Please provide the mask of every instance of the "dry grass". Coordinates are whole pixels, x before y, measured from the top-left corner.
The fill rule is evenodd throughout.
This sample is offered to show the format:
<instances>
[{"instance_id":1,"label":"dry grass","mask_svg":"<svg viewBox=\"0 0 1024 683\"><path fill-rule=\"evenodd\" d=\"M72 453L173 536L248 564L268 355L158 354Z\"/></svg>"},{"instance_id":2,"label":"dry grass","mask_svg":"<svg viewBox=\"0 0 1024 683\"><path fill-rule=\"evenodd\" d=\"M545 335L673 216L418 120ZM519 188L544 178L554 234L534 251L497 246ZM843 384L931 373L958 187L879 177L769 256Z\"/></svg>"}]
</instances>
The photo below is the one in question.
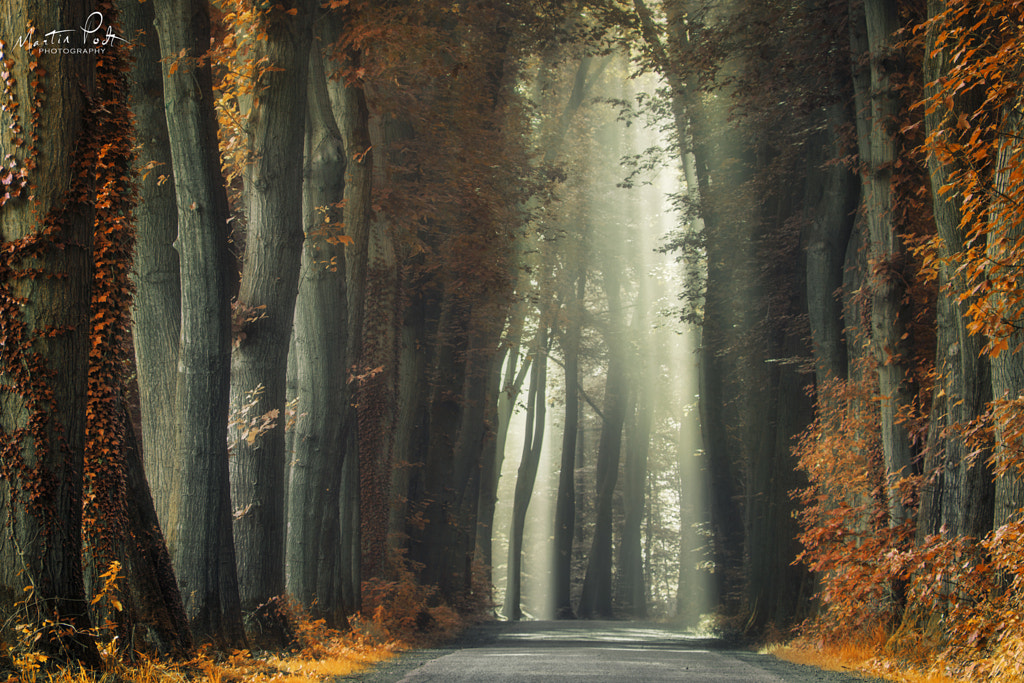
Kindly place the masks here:
<instances>
[{"instance_id":1,"label":"dry grass","mask_svg":"<svg viewBox=\"0 0 1024 683\"><path fill-rule=\"evenodd\" d=\"M202 651L187 662L165 662L144 658L130 666L115 662L108 662L109 671L103 674L93 674L82 670L74 671L65 670L51 673L36 669L23 670L7 679L6 683L122 683L234 683L238 682L315 683L358 672L376 663L393 657L398 649L394 644L378 645L354 642L351 638L338 635L326 644L320 653L300 652L266 654L255 656L247 651L236 651L227 656Z\"/></svg>"},{"instance_id":2,"label":"dry grass","mask_svg":"<svg viewBox=\"0 0 1024 683\"><path fill-rule=\"evenodd\" d=\"M394 641L371 638L357 630L344 633L328 629L320 622L307 621L299 623L303 648L280 652L252 653L247 650L237 650L226 654L202 647L187 661L163 661L143 656L128 664L105 650L104 655L107 671L99 674L80 670L47 671L37 663L21 666L16 674L10 675L3 683L239 683L243 681L247 683L318 683L354 673L392 657L407 645Z\"/></svg>"},{"instance_id":3,"label":"dry grass","mask_svg":"<svg viewBox=\"0 0 1024 683\"><path fill-rule=\"evenodd\" d=\"M6 683L189 683L236 683L242 681L256 683L315 683L358 672L376 663L393 657L399 648L395 643L374 644L349 635L334 634L328 641L320 643L316 652L307 651L254 655L247 651L236 651L227 656L202 650L191 659L184 662L165 662L144 658L131 665L108 660L108 672L101 674L64 670L52 673L36 669L24 669L8 678Z\"/></svg>"},{"instance_id":4,"label":"dry grass","mask_svg":"<svg viewBox=\"0 0 1024 683\"><path fill-rule=\"evenodd\" d=\"M227 653L204 647L199 649L186 661L163 661L137 655L128 664L112 639L99 648L107 670L99 675L78 669L53 671L46 657L35 651L33 632L26 631L25 640L11 647L0 641L0 683L238 683L242 681L257 683L320 683L357 672L392 657L403 649L427 646L449 639L467 625L466 618L444 604L432 604L435 591L418 585L410 568L400 558L395 564L393 580L369 582L364 588L366 613L354 615L349 619L349 630L342 632L327 628L323 619L314 619L295 601L285 597L278 599L276 616L294 640L291 650L276 652L252 653L246 649ZM115 585L117 576L116 569L102 596ZM103 629L92 634L102 643Z\"/></svg>"},{"instance_id":5,"label":"dry grass","mask_svg":"<svg viewBox=\"0 0 1024 683\"><path fill-rule=\"evenodd\" d=\"M977 679L952 677L934 667L928 668L929 656L924 652L914 652L903 646L894 651L892 642L884 631L878 630L870 636L859 640L836 643L815 642L805 639L797 639L787 644L770 646L764 651L782 660L797 664L813 666L832 671L854 672L900 683L964 683Z\"/></svg>"},{"instance_id":6,"label":"dry grass","mask_svg":"<svg viewBox=\"0 0 1024 683\"><path fill-rule=\"evenodd\" d=\"M0 672L0 683L242 683L321 683L358 672L387 659L404 649L426 646L449 639L467 624L463 617L444 605L428 606L431 591L417 586L411 573L406 571L396 580L370 590L369 614L354 615L349 622L350 630L343 632L327 628L323 620L312 619L294 600L282 599L280 616L295 640L293 647L286 651L255 653L243 649L226 653L206 647L200 648L186 661L163 661L139 655L127 664L112 642L100 648L107 670L98 675L77 669L52 671L46 657L36 654L29 645L0 653L0 659L7 655L7 670ZM4 679L8 671L16 672Z\"/></svg>"},{"instance_id":7,"label":"dry grass","mask_svg":"<svg viewBox=\"0 0 1024 683\"><path fill-rule=\"evenodd\" d=\"M97 674L81 670L54 670L53 663L35 649L35 631L25 628L23 638L11 644L0 641L0 683L238 683L242 681L257 683L320 683L357 672L392 657L402 649L427 646L449 639L468 625L465 617L435 598L436 589L420 586L410 565L400 556L396 556L390 580L378 579L364 584L364 613L349 618L349 630L342 632L327 628L323 619L315 619L295 601L284 596L274 599L274 617L294 641L288 651L256 653L241 649L227 653L204 647L199 649L186 661L162 661L139 655L127 662L117 646L117 640L103 637L111 629L97 629L89 633L101 643L100 650L107 671ZM112 566L106 586L93 603L109 595L116 587L119 566Z\"/></svg>"}]
</instances>

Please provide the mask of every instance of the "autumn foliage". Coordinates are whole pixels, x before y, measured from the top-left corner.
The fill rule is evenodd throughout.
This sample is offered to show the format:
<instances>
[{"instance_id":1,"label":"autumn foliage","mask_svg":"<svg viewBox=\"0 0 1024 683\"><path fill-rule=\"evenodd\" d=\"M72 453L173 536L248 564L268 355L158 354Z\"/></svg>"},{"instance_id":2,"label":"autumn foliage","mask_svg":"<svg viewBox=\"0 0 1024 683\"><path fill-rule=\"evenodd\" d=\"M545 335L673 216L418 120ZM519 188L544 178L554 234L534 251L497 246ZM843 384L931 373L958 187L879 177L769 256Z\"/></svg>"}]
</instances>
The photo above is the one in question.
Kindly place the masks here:
<instances>
[{"instance_id":1,"label":"autumn foliage","mask_svg":"<svg viewBox=\"0 0 1024 683\"><path fill-rule=\"evenodd\" d=\"M1019 66L1022 55L1020 19L1024 8L1021 3L986 0L971 2L952 0L944 11L930 20L938 34L933 50L949 52L949 69L922 105L927 113L940 112L943 116L942 124L929 134L925 149L943 165L952 169L947 185L935 189L939 194L959 202L967 246L950 257L968 279L969 287L956 295L969 303L970 331L988 338L987 351L994 356L1009 349L1009 339L1023 313L1024 302L1017 264L1024 242L1017 229L1024 197L1024 169L1019 134L1021 123L1016 108L1023 81Z\"/></svg>"},{"instance_id":2,"label":"autumn foliage","mask_svg":"<svg viewBox=\"0 0 1024 683\"><path fill-rule=\"evenodd\" d=\"M799 492L802 552L800 559L817 573L821 615L804 631L804 647L837 649L841 644L882 640L883 650L873 654L882 660L887 656L922 667L953 672L970 680L1018 676L1024 672L1020 632L1024 594L1024 528L1018 520L1005 524L984 538L930 536L920 545L913 542L913 525L887 526L877 428L870 388L839 382L827 389L829 404L819 403L819 418L802 437L796 452L811 484Z\"/></svg>"},{"instance_id":3,"label":"autumn foliage","mask_svg":"<svg viewBox=\"0 0 1024 683\"><path fill-rule=\"evenodd\" d=\"M1019 277L1024 243L1024 178L1019 107L1023 3L992 0L950 0L929 5L932 15L925 17L909 2L902 16L907 22L899 48L910 70L908 85L919 75L922 48L929 81L905 106L906 117L893 130L919 145L902 153L895 175L904 238L912 248L903 273L914 285L904 303L913 317L914 373L918 393L916 406L898 417L916 436L917 457L911 474L897 484L904 500L915 512L924 510L923 495L955 495L943 478L981 471L995 479L997 501L985 531L976 537L955 528L948 513L933 535L916 527L932 523L915 517L895 526L887 518L884 497L886 478L877 421L878 390L861 370L817 388L816 421L802 433L795 454L810 484L797 492L803 550L799 559L816 572L820 616L804 625L802 647L835 651L850 643L875 643L870 670L892 676L900 664L965 680L1019 680L1024 671L1021 620L1024 599L1021 501L1017 493L1024 468L1024 403L1010 377L1021 347L1020 326L1024 304ZM937 294L954 302L951 315L960 315L1002 384L993 382L994 395L974 415L958 422L949 416L963 414L963 400L943 373L967 372L961 364L947 370L943 356L955 359L961 345L939 346L933 363L919 337L936 323L927 313L927 284L939 280L943 289ZM930 213L921 205L932 193L954 209L960 243L912 226ZM922 173L927 161L944 172L943 181L929 186ZM954 443L964 452L963 462L950 462L942 444ZM865 321L847 320L849 335L869 328Z\"/></svg>"}]
</instances>

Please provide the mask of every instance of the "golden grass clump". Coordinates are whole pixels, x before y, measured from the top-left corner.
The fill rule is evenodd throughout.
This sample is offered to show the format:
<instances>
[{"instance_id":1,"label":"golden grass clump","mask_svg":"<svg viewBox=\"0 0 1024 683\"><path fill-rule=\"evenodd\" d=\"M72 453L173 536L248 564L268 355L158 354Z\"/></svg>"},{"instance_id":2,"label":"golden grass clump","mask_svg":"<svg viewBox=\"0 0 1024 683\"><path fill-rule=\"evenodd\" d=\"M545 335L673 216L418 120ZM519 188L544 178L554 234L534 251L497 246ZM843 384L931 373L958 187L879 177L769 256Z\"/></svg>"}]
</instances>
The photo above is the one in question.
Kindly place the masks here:
<instances>
[{"instance_id":1,"label":"golden grass clump","mask_svg":"<svg viewBox=\"0 0 1024 683\"><path fill-rule=\"evenodd\" d=\"M243 681L247 683L318 683L354 673L392 657L407 644L392 639L382 640L369 637L356 628L344 632L327 628L323 620L313 620L293 603L289 603L290 621L297 638L291 649L277 652L254 653L247 650L236 650L226 653L205 646L197 649L190 658L184 661L161 660L137 653L130 662L120 657L113 648L102 648L106 672L92 672L79 668L48 670L39 662L34 660L16 668L2 683L239 683Z\"/></svg>"}]
</instances>

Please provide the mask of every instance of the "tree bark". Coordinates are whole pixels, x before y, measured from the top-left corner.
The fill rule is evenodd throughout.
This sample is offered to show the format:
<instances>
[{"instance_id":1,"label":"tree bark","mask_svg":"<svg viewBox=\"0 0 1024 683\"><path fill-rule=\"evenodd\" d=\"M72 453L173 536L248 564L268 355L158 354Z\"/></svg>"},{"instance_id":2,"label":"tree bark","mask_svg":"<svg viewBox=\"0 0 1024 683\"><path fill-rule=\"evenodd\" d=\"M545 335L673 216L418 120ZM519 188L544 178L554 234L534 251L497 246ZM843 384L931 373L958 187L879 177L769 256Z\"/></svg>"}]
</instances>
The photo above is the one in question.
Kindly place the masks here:
<instances>
[{"instance_id":1,"label":"tree bark","mask_svg":"<svg viewBox=\"0 0 1024 683\"><path fill-rule=\"evenodd\" d=\"M989 359L982 352L983 339L967 330L967 302L957 300L967 289L965 275L948 260L968 247L962 224L962 215L956 196L939 192L955 169L930 154L929 165L936 230L943 246L941 273L944 288L938 295L949 300L942 304L948 309L947 314L938 317L938 341L936 364L946 406L946 435L934 445L941 451L941 522L949 535L981 538L992 526L994 490L989 448L984 448L975 459L969 455L977 446L967 442L962 434L986 409L993 396L995 381ZM927 33L924 61L926 97L932 94L949 67L949 55L945 49L936 49L936 37L940 26L932 25ZM925 114L926 133L931 134L942 125L944 117L972 111L977 105L977 95L966 94L954 101L953 112L941 108ZM929 15L934 16L944 9L945 0L928 0ZM929 472L925 485L934 486L934 472Z\"/></svg>"},{"instance_id":2,"label":"tree bark","mask_svg":"<svg viewBox=\"0 0 1024 683\"><path fill-rule=\"evenodd\" d=\"M945 480L945 465L946 449L961 447L959 443L950 443L954 425L950 425L950 403L944 390L934 392L929 413L929 427L924 451L915 538L917 545L924 545L929 536L941 533L943 522L943 492ZM947 390L959 370L954 363L959 361L955 315L959 315L957 304L949 293L945 269L939 269L939 291L936 303L936 343L935 366L937 385Z\"/></svg>"},{"instance_id":3,"label":"tree bark","mask_svg":"<svg viewBox=\"0 0 1024 683\"><path fill-rule=\"evenodd\" d=\"M336 571L340 565L340 508L343 459L347 457L342 436L343 420L349 406L346 345L337 343L347 335L346 269L339 204L344 192L345 148L328 99L321 47L317 44L309 51L308 106L303 194L303 246L294 320L293 347L296 369L296 420L288 486L286 553L286 591L316 616L326 618L333 627L345 623L345 607L335 592L319 592L327 584L319 575Z\"/></svg>"},{"instance_id":4,"label":"tree bark","mask_svg":"<svg viewBox=\"0 0 1024 683\"><path fill-rule=\"evenodd\" d=\"M1012 521L1020 521L1024 506L1024 478L1019 467L1011 464L1007 467L1007 460L1019 459L1021 438L1013 425L1014 417L1022 409L1017 405L1009 413L996 410L994 464L1002 470L994 480L994 517L983 520L998 527ZM1022 155L1021 136L1024 131L1024 117L1016 110L1007 108L1003 114L994 182L992 214L1016 215L1005 208L1005 197L1018 195L1020 181L1012 179ZM1020 350L1024 344L1024 330L1018 322L1008 334L1008 349L991 358L992 397L997 400L1013 400L1019 404L1024 393L1024 355ZM987 247L992 269L1003 268L1008 262L1015 270L1020 256L1013 245L1024 238L1024 227L1010 219L996 219L997 235L995 230L989 233ZM980 470L978 476L988 475L990 470L980 461L973 469Z\"/></svg>"},{"instance_id":5,"label":"tree bark","mask_svg":"<svg viewBox=\"0 0 1024 683\"><path fill-rule=\"evenodd\" d=\"M142 454L133 427L127 404L122 399L119 403L121 422L125 437L123 460L125 488L125 525L120 531L120 542L116 550L122 565L121 581L123 612L107 614L128 626L119 635L136 649L142 649L143 644L156 654L182 656L189 652L193 644L186 614L144 470ZM129 613L127 617L118 614Z\"/></svg>"},{"instance_id":6,"label":"tree bark","mask_svg":"<svg viewBox=\"0 0 1024 683\"><path fill-rule=\"evenodd\" d=\"M210 68L199 61L209 45L209 10L206 2L157 0L154 4L161 51L166 111L173 166L179 229L175 247L179 254L182 311L175 407L178 422L177 457L180 467L168 512L167 540L193 634L199 641L219 641L236 647L244 644L237 594L230 594L235 578L228 479L227 441L231 330L229 302L230 261L227 238L228 209L219 160Z\"/></svg>"},{"instance_id":7,"label":"tree bark","mask_svg":"<svg viewBox=\"0 0 1024 683\"><path fill-rule=\"evenodd\" d=\"M362 580L383 576L390 549L388 534L392 500L392 477L396 436L399 339L398 267L395 244L394 227L383 212L371 217L371 200L369 194L373 174L371 166L371 141L367 105L361 93L355 93L354 121L360 122L353 128L353 156L366 167L358 169L364 176L365 197L351 208L362 216L357 238L366 246L357 252L365 262L357 273L362 276L357 305L363 308L360 355L356 373L361 378L358 383L361 520Z\"/></svg>"},{"instance_id":8,"label":"tree bark","mask_svg":"<svg viewBox=\"0 0 1024 683\"><path fill-rule=\"evenodd\" d=\"M847 360L841 300L837 297L843 282L843 267L859 199L859 182L847 167L838 161L842 155L842 143L837 129L849 119L844 103L834 103L828 107L824 119L825 133L811 138L811 144L820 144L820 149L810 149L807 173L807 189L805 201L810 206L811 218L806 240L806 294L817 385L821 388L831 381L845 379L847 375Z\"/></svg>"},{"instance_id":9,"label":"tree bark","mask_svg":"<svg viewBox=\"0 0 1024 683\"><path fill-rule=\"evenodd\" d=\"M0 613L14 616L40 638L33 645L57 660L99 667L99 655L90 637L82 573L82 496L89 341L94 189L91 172L96 150L88 144L88 128L93 117L88 99L95 93L95 58L81 54L42 54L16 48L12 39L4 56L6 72L2 108L7 118L0 139L9 158L4 163L15 175L0 197L0 239L5 255L0 268L0 375L3 379L0 391L0 509ZM92 2L66 1L47 3L17 1L6 6L0 18L0 36L23 36L32 26L37 32L27 40L44 40L41 32L64 26L82 26L93 8ZM54 621L73 628L69 638Z\"/></svg>"},{"instance_id":10,"label":"tree bark","mask_svg":"<svg viewBox=\"0 0 1024 683\"><path fill-rule=\"evenodd\" d=\"M546 410L547 352L549 347L548 330L544 320L532 347L532 352L535 357L529 389L524 443L515 486L509 541L507 571L507 586L505 595L504 614L509 620L520 620L523 615L521 607L521 568L523 539L528 508L536 480L542 449L545 428Z\"/></svg>"},{"instance_id":11,"label":"tree bark","mask_svg":"<svg viewBox=\"0 0 1024 683\"><path fill-rule=\"evenodd\" d=\"M911 475L913 455L908 432L899 417L902 410L910 406L912 399L908 385L908 364L906 336L907 321L903 319L906 256L902 242L893 223L893 171L896 158L894 131L898 103L890 81L893 60L896 56L895 33L900 27L895 4L889 0L864 0L862 14L851 9L851 26L860 20L866 28L866 43L870 64L870 94L861 96L869 105L869 110L857 112L859 117L867 117L870 125L868 137L859 139L861 160L865 168L864 210L870 239L871 342L877 369L881 416L883 450L887 479L886 489L890 524L895 526L910 519L911 511L904 500L900 482ZM852 41L855 61L860 58L858 41Z\"/></svg>"},{"instance_id":12,"label":"tree bark","mask_svg":"<svg viewBox=\"0 0 1024 683\"><path fill-rule=\"evenodd\" d=\"M413 559L423 564L422 580L425 584L438 586L443 596L453 600L463 594L466 584L465 564L450 544L461 522L455 498L461 494L456 490L466 484L454 478L455 450L463 405L461 398L466 378L466 355L469 350L469 317L468 303L450 295L441 301L436 333L432 341L435 348L434 362L429 375L431 384L427 406L429 434L425 452L422 502L426 521L423 531L414 538Z\"/></svg>"},{"instance_id":13,"label":"tree bark","mask_svg":"<svg viewBox=\"0 0 1024 683\"><path fill-rule=\"evenodd\" d=\"M376 183L375 173L379 165L370 133L370 119L365 88L355 84L341 89L341 82L328 81L333 103L341 107L347 161L344 219L347 235L352 241L346 245L347 291L349 313L347 343L350 376L350 391L355 398L346 408L343 433L346 452L356 455L347 466L348 477L342 491L342 505L348 509L340 537L350 561L345 561L346 571L341 575L348 608L354 611L360 608L362 582L378 574L382 562L386 560L386 520L379 512L388 513L390 482L382 483L380 477L390 477L391 453L372 453L373 443L364 447L362 433L364 426L357 404L362 405L364 384L367 380L374 385L366 399L375 403L384 425L381 446L394 447L388 442L394 430L388 423L394 406L389 404L388 390L395 381L393 364L367 365L384 354L389 342L371 338L372 359L363 360L366 312L398 305L395 300L385 301L397 285L388 278L397 279L397 270L388 261L393 246L387 221L378 213L375 217L371 196ZM374 246L375 294L383 298L368 307L368 260L371 240ZM363 505L370 505L378 514L369 517L382 527L369 533L367 553L364 548L366 510ZM388 314L383 309L379 314L386 322L381 325L397 327L397 309ZM397 332L374 329L384 336L395 334L390 343L397 344ZM366 416L374 412L368 408L361 413Z\"/></svg>"},{"instance_id":14,"label":"tree bark","mask_svg":"<svg viewBox=\"0 0 1024 683\"><path fill-rule=\"evenodd\" d=\"M181 319L180 265L174 245L178 231L171 153L165 114L159 43L154 25L154 3L122 0L119 4L124 30L132 44L134 57L130 67L130 99L135 118L138 144L137 163L141 198L135 210L137 233L133 338L140 395L142 430L142 451L157 513L165 526L169 521L171 496L177 476L177 445L178 423L174 408Z\"/></svg>"},{"instance_id":15,"label":"tree bark","mask_svg":"<svg viewBox=\"0 0 1024 683\"><path fill-rule=\"evenodd\" d=\"M248 615L285 591L284 437L287 355L292 328L302 249L302 170L308 62L314 6L306 0L299 0L271 9L260 19L267 40L257 41L255 60L265 59L267 67L257 79L258 101L248 115L250 161L246 172L245 195L247 230L237 315L243 318L238 343L232 355L231 401L234 418L246 421L235 432L231 474L231 491L240 598L243 612ZM253 429L247 419L275 421L268 429ZM253 638L262 632L257 622L246 626ZM292 17L284 9L298 10Z\"/></svg>"},{"instance_id":16,"label":"tree bark","mask_svg":"<svg viewBox=\"0 0 1024 683\"><path fill-rule=\"evenodd\" d=\"M567 303L568 319L561 343L564 358L565 396L565 414L561 447L558 488L556 500L554 545L554 594L553 599L556 618L566 619L575 617L571 599L572 553L576 520L575 475L577 441L580 419L580 378L579 357L584 300L586 285L586 270L581 251L577 250L575 282L569 284L573 294Z\"/></svg>"},{"instance_id":17,"label":"tree bark","mask_svg":"<svg viewBox=\"0 0 1024 683\"><path fill-rule=\"evenodd\" d=\"M93 139L104 141L95 160L96 195L93 252L94 275L90 305L91 320L88 399L86 411L85 488L83 533L85 548L83 560L91 615L106 639L161 653L183 653L192 646L187 620L142 469L142 461L125 396L133 391L125 369L131 367L131 283L136 227L131 220L136 201L130 178L135 160L135 139L131 134L132 116L128 103L129 86L126 47L117 41L107 47L98 63L95 101L103 103L90 128ZM106 13L103 20L119 25L120 14ZM108 584L110 572L117 573L117 585ZM150 20L149 33L155 48L155 33Z\"/></svg>"}]
</instances>

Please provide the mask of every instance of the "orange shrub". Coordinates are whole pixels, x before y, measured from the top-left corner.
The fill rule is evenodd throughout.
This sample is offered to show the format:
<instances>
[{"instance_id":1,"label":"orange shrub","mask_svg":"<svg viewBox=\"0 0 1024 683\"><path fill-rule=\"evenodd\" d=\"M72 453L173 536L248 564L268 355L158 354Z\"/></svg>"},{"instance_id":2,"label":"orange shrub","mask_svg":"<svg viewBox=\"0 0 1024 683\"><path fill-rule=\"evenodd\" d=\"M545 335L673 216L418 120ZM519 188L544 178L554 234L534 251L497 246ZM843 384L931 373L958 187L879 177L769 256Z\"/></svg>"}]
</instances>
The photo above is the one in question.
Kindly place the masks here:
<instances>
[{"instance_id":1,"label":"orange shrub","mask_svg":"<svg viewBox=\"0 0 1024 683\"><path fill-rule=\"evenodd\" d=\"M389 560L388 578L375 578L364 582L362 588L363 612L354 622L354 628L371 637L392 641L405 645L428 645L445 639L455 634L464 624L458 613L438 598L437 589L432 586L424 586L417 581L414 569L409 561L401 555L395 555Z\"/></svg>"},{"instance_id":2,"label":"orange shrub","mask_svg":"<svg viewBox=\"0 0 1024 683\"><path fill-rule=\"evenodd\" d=\"M898 618L891 590L907 559L903 552L908 540L908 530L902 527L889 528L887 524L878 412L869 382L856 383L837 380L819 389L818 417L802 436L795 452L799 466L808 476L808 486L794 493L801 506L798 517L802 529L799 539L804 548L798 558L817 574L820 588L818 596L824 609L817 627L837 637L849 638L872 632L880 624L893 624Z\"/></svg>"}]
</instances>

